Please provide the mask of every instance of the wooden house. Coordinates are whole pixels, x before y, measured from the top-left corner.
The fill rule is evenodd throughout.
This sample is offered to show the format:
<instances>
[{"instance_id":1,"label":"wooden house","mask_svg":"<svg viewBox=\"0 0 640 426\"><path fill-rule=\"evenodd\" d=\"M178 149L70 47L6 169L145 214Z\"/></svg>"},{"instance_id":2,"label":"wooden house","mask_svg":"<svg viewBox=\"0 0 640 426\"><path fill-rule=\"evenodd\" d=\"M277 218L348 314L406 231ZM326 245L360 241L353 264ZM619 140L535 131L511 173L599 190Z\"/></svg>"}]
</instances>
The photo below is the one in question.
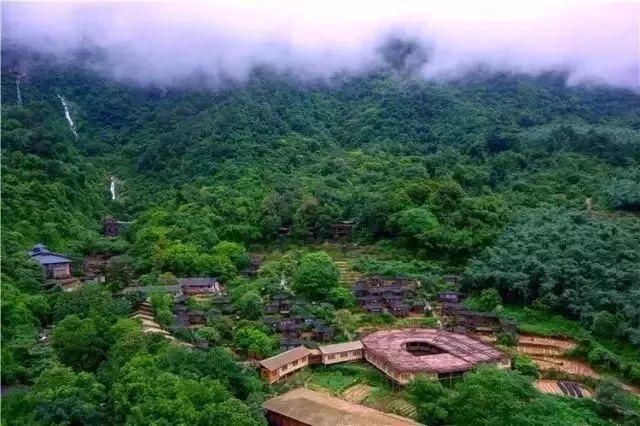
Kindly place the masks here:
<instances>
[{"instance_id":1,"label":"wooden house","mask_svg":"<svg viewBox=\"0 0 640 426\"><path fill-rule=\"evenodd\" d=\"M276 333L278 332L281 319L277 317L269 316L265 316L267 317L263 317L263 322L272 332Z\"/></svg>"},{"instance_id":2,"label":"wooden house","mask_svg":"<svg viewBox=\"0 0 640 426\"><path fill-rule=\"evenodd\" d=\"M233 312L234 308L229 297L225 296L214 296L211 301L212 307L217 311L224 314L229 314Z\"/></svg>"},{"instance_id":3,"label":"wooden house","mask_svg":"<svg viewBox=\"0 0 640 426\"><path fill-rule=\"evenodd\" d=\"M443 275L443 281L447 284L454 286L456 286L459 284L460 280L460 276L456 275L449 274L447 275Z\"/></svg>"},{"instance_id":4,"label":"wooden house","mask_svg":"<svg viewBox=\"0 0 640 426\"><path fill-rule=\"evenodd\" d=\"M363 345L361 341L355 341L321 346L317 347L321 355L321 363L327 365L337 363L361 360L363 357Z\"/></svg>"},{"instance_id":5,"label":"wooden house","mask_svg":"<svg viewBox=\"0 0 640 426\"><path fill-rule=\"evenodd\" d=\"M222 294L224 290L216 278L202 277L196 278L178 278L178 284L182 290L182 294L188 297L195 296L205 296Z\"/></svg>"},{"instance_id":6,"label":"wooden house","mask_svg":"<svg viewBox=\"0 0 640 426\"><path fill-rule=\"evenodd\" d=\"M257 276L258 271L264 259L265 255L260 253L251 253L250 258L249 265L244 269L242 270L242 274L246 277L251 278Z\"/></svg>"},{"instance_id":7,"label":"wooden house","mask_svg":"<svg viewBox=\"0 0 640 426\"><path fill-rule=\"evenodd\" d=\"M333 337L334 332L332 328L328 326L324 325L318 325L313 328L312 332L315 340L319 342L325 342L330 341Z\"/></svg>"},{"instance_id":8,"label":"wooden house","mask_svg":"<svg viewBox=\"0 0 640 426\"><path fill-rule=\"evenodd\" d=\"M341 221L332 225L332 229L333 235L335 239L341 239L351 237L352 233L355 223L352 221Z\"/></svg>"},{"instance_id":9,"label":"wooden house","mask_svg":"<svg viewBox=\"0 0 640 426\"><path fill-rule=\"evenodd\" d=\"M301 325L294 322L287 322L280 325L280 331L284 336L289 337L296 338L300 337L302 333L302 329Z\"/></svg>"},{"instance_id":10,"label":"wooden house","mask_svg":"<svg viewBox=\"0 0 640 426\"><path fill-rule=\"evenodd\" d=\"M466 294L458 291L446 290L448 291L444 291L436 293L436 298L438 302L445 303L461 304L466 298Z\"/></svg>"},{"instance_id":11,"label":"wooden house","mask_svg":"<svg viewBox=\"0 0 640 426\"><path fill-rule=\"evenodd\" d=\"M188 314L188 317L189 323L193 325L198 324L202 324L204 321L204 312L199 310L194 310L196 311L188 311L187 316Z\"/></svg>"},{"instance_id":12,"label":"wooden house","mask_svg":"<svg viewBox=\"0 0 640 426\"><path fill-rule=\"evenodd\" d=\"M288 315L290 311L292 304L288 297L284 295L277 295L272 297L272 301L268 304L267 304L265 308L265 312L269 314L275 314Z\"/></svg>"},{"instance_id":13,"label":"wooden house","mask_svg":"<svg viewBox=\"0 0 640 426\"><path fill-rule=\"evenodd\" d=\"M279 303L274 301L269 303L265 306L265 313L270 314L277 314L279 311Z\"/></svg>"},{"instance_id":14,"label":"wooden house","mask_svg":"<svg viewBox=\"0 0 640 426\"><path fill-rule=\"evenodd\" d=\"M411 313L418 314L424 314L428 312L427 307L428 306L425 301L417 299L411 302L410 309L409 307Z\"/></svg>"},{"instance_id":15,"label":"wooden house","mask_svg":"<svg viewBox=\"0 0 640 426\"><path fill-rule=\"evenodd\" d=\"M43 244L35 244L29 252L30 259L38 262L44 269L46 279L60 280L63 279L71 278L71 266L72 260L66 256L49 251Z\"/></svg>"},{"instance_id":16,"label":"wooden house","mask_svg":"<svg viewBox=\"0 0 640 426\"><path fill-rule=\"evenodd\" d=\"M461 310L467 310L462 304L443 302L445 303L438 303L438 314L441 316L453 316L457 315L457 312Z\"/></svg>"},{"instance_id":17,"label":"wooden house","mask_svg":"<svg viewBox=\"0 0 640 426\"><path fill-rule=\"evenodd\" d=\"M302 346L303 343L301 339L295 338L281 338L279 341L280 347L282 350L287 351L293 349L297 347Z\"/></svg>"},{"instance_id":18,"label":"wooden house","mask_svg":"<svg viewBox=\"0 0 640 426\"><path fill-rule=\"evenodd\" d=\"M379 314L383 312L384 308L383 304L378 301L373 300L375 301L368 301L364 306L365 311L370 314Z\"/></svg>"},{"instance_id":19,"label":"wooden house","mask_svg":"<svg viewBox=\"0 0 640 426\"><path fill-rule=\"evenodd\" d=\"M386 294L388 295L383 295L382 299L384 304L388 307L393 304L401 303L404 299L402 296L394 294Z\"/></svg>"},{"instance_id":20,"label":"wooden house","mask_svg":"<svg viewBox=\"0 0 640 426\"><path fill-rule=\"evenodd\" d=\"M119 229L118 222L113 217L109 216L103 220L103 235L109 237L116 237L119 233Z\"/></svg>"},{"instance_id":21,"label":"wooden house","mask_svg":"<svg viewBox=\"0 0 640 426\"><path fill-rule=\"evenodd\" d=\"M300 346L264 360L260 361L261 371L261 377L270 384L275 382L308 365L310 350L303 346Z\"/></svg>"},{"instance_id":22,"label":"wooden house","mask_svg":"<svg viewBox=\"0 0 640 426\"><path fill-rule=\"evenodd\" d=\"M188 312L188 307L184 304L173 304L173 314L175 315L174 326L184 327L188 326L190 323Z\"/></svg>"},{"instance_id":23,"label":"wooden house","mask_svg":"<svg viewBox=\"0 0 640 426\"><path fill-rule=\"evenodd\" d=\"M514 322L501 319L498 314L490 312L480 312L465 310L459 310L454 312L451 316L455 325L469 331L476 332L488 332L511 331L515 331L516 326Z\"/></svg>"},{"instance_id":24,"label":"wooden house","mask_svg":"<svg viewBox=\"0 0 640 426\"><path fill-rule=\"evenodd\" d=\"M409 310L408 306L404 304L401 300L394 300L389 303L388 308L389 312L393 315L399 317L403 317L408 315L409 311Z\"/></svg>"}]
</instances>

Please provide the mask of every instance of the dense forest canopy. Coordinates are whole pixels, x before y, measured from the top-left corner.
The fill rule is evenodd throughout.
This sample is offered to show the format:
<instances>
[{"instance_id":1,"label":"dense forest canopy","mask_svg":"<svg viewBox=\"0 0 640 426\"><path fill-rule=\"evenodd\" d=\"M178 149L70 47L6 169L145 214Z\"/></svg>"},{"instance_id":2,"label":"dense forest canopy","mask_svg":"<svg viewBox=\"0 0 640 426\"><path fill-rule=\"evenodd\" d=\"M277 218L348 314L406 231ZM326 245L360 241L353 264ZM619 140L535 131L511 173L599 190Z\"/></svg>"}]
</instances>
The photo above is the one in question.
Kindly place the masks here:
<instances>
[{"instance_id":1,"label":"dense forest canopy","mask_svg":"<svg viewBox=\"0 0 640 426\"><path fill-rule=\"evenodd\" d=\"M294 290L311 300L322 300L328 293L334 308L348 308L352 301L336 287L338 273L327 254L296 252L275 264L266 264L257 286L238 277L253 247L284 249L332 238L332 223L354 221L356 244L376 247L382 258L360 260L364 271L429 277L447 272L463 274L463 286L473 292L495 287L504 301L529 305L575 319L589 332L640 347L640 125L640 95L629 90L603 86L567 86L564 73L529 75L477 71L446 83L419 79L385 66L363 74L312 80L258 66L244 82L203 91L195 84L171 87L145 87L112 81L79 64L61 63L35 53L2 48L2 382L30 388L3 401L7 424L106 424L265 424L259 405L266 390L254 372L238 365L223 347L197 353L173 346L157 336L142 334L134 321L126 318L128 302L110 296L136 278L140 284L171 282L177 276L218 276L231 290L230 295L243 317L238 324L218 324L200 333L211 342L229 341L246 350L268 354L272 349L271 338L251 322L262 315L262 298L277 292L283 276L292 278ZM80 266L83 255L99 253L119 254L130 263L129 275L113 270L106 286L87 286L80 292L50 293L41 289L41 271L26 259L26 251L37 242L68 255ZM588 421L597 410L586 403L574 406L538 396L524 378L493 377L498 373L479 372L446 399L440 389L423 390L440 395L443 404L420 408L437 411L440 420L464 425L470 417L467 411L448 413L447 408L503 381L518 395L517 404L535 403L536 418L548 420L556 409L563 410L557 424ZM117 240L100 237L103 217L110 215L128 223ZM79 137L70 130L59 96L66 100ZM41 333L54 324L50 345L40 344ZM625 376L638 381L640 368L629 363ZM477 404L489 423L500 417ZM112 201L108 186L114 177L116 196ZM277 236L282 227L290 231L285 242ZM344 329L351 318L342 312ZM160 299L155 309L168 310ZM332 319L332 309L321 313ZM518 411L509 405L503 413Z\"/></svg>"}]
</instances>

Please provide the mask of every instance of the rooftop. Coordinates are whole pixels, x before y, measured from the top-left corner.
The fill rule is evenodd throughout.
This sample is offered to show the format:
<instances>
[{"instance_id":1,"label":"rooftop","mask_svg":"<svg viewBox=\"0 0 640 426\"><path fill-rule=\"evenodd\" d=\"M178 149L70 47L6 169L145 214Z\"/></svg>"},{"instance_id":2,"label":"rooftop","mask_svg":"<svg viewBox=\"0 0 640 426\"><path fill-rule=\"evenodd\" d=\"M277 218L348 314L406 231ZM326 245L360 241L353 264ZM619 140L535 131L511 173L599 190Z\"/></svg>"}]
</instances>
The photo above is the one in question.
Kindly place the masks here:
<instances>
[{"instance_id":1,"label":"rooftop","mask_svg":"<svg viewBox=\"0 0 640 426\"><path fill-rule=\"evenodd\" d=\"M182 286L210 286L219 284L217 278L205 277L190 277L186 278L178 278L178 284Z\"/></svg>"},{"instance_id":2,"label":"rooftop","mask_svg":"<svg viewBox=\"0 0 640 426\"><path fill-rule=\"evenodd\" d=\"M73 262L68 258L61 255L50 253L45 254L36 254L30 257L36 260L43 265L51 264L55 264L70 263Z\"/></svg>"},{"instance_id":3,"label":"rooftop","mask_svg":"<svg viewBox=\"0 0 640 426\"><path fill-rule=\"evenodd\" d=\"M301 346L266 359L260 362L261 366L262 366L268 370L275 370L288 364L294 361L302 358L310 354L310 350L303 346Z\"/></svg>"},{"instance_id":4,"label":"rooftop","mask_svg":"<svg viewBox=\"0 0 640 426\"><path fill-rule=\"evenodd\" d=\"M418 424L410 419L385 413L374 409L342 400L323 393L317 392L304 388L298 388L263 402L263 408L271 412L277 413L305 424L316 426L333 426L337 425L364 426L413 426Z\"/></svg>"},{"instance_id":5,"label":"rooftop","mask_svg":"<svg viewBox=\"0 0 640 426\"><path fill-rule=\"evenodd\" d=\"M501 353L493 348L464 335L437 329L407 329L403 330L387 330L375 332L363 338L362 341L367 351L383 358L397 371L410 372L426 371L432 373L441 373L459 371L471 369L477 364L485 362L498 362L501 358ZM443 353L417 356L405 350L406 343L419 343L430 345Z\"/></svg>"},{"instance_id":6,"label":"rooftop","mask_svg":"<svg viewBox=\"0 0 640 426\"><path fill-rule=\"evenodd\" d=\"M348 342L321 346L318 348L322 354L332 354L339 353L347 351L353 351L360 350L364 347L361 341L351 341L353 342Z\"/></svg>"},{"instance_id":7,"label":"rooftop","mask_svg":"<svg viewBox=\"0 0 640 426\"><path fill-rule=\"evenodd\" d=\"M71 259L63 255L56 253L50 251L47 247L42 244L35 244L32 248L28 253L30 258L37 260L40 264L45 265L49 264L72 263Z\"/></svg>"}]
</instances>

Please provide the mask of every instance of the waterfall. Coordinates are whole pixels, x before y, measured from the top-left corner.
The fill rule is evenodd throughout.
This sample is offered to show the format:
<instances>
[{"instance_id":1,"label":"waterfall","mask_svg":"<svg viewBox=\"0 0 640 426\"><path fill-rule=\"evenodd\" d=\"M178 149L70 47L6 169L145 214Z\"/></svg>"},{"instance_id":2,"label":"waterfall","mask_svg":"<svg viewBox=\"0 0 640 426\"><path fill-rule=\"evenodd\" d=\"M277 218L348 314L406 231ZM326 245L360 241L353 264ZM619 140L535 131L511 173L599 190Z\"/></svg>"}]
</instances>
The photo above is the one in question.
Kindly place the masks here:
<instances>
[{"instance_id":1,"label":"waterfall","mask_svg":"<svg viewBox=\"0 0 640 426\"><path fill-rule=\"evenodd\" d=\"M115 187L115 181L116 183L115 177L112 176L111 178L110 187L110 191L112 196L112 200L115 200L116 196Z\"/></svg>"},{"instance_id":2,"label":"waterfall","mask_svg":"<svg viewBox=\"0 0 640 426\"><path fill-rule=\"evenodd\" d=\"M77 140L78 136L78 135L76 131L75 125L70 114L70 112L66 102L64 98L58 94L59 95L57 95L61 102L64 109L65 116L69 125L70 128L74 135Z\"/></svg>"},{"instance_id":3,"label":"waterfall","mask_svg":"<svg viewBox=\"0 0 640 426\"><path fill-rule=\"evenodd\" d=\"M22 108L22 101L19 83L19 79L17 78L16 77L16 82L17 100L17 106L20 108Z\"/></svg>"}]
</instances>

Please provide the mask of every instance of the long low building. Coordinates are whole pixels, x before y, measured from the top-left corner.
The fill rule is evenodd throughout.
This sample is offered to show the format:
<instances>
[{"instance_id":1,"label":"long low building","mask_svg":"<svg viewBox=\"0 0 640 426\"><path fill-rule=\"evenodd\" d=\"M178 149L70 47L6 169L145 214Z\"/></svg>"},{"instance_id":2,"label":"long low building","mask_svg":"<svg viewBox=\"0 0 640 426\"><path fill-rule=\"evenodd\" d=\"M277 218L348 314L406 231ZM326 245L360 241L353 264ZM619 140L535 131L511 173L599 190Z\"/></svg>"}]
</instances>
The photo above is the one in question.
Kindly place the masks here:
<instances>
[{"instance_id":1,"label":"long low building","mask_svg":"<svg viewBox=\"0 0 640 426\"><path fill-rule=\"evenodd\" d=\"M318 349L321 355L320 363L326 365L344 362L361 360L363 357L363 345L361 341L353 341L349 342L320 346Z\"/></svg>"},{"instance_id":2,"label":"long low building","mask_svg":"<svg viewBox=\"0 0 640 426\"><path fill-rule=\"evenodd\" d=\"M261 368L261 375L264 380L271 384L288 375L308 365L311 351L304 346L300 346L272 357L265 359L260 362Z\"/></svg>"},{"instance_id":3,"label":"long low building","mask_svg":"<svg viewBox=\"0 0 640 426\"><path fill-rule=\"evenodd\" d=\"M419 424L410 419L386 413L364 406L348 402L323 393L317 392L304 388L297 388L279 396L267 400L263 404L269 424L273 426L334 426L339 425L362 426L415 426Z\"/></svg>"},{"instance_id":4,"label":"long low building","mask_svg":"<svg viewBox=\"0 0 640 426\"><path fill-rule=\"evenodd\" d=\"M352 341L343 343L324 345L312 350L302 346L297 347L261 361L261 376L270 384L310 364L322 364L326 365L352 361L357 361L363 359L363 345L361 341Z\"/></svg>"},{"instance_id":5,"label":"long low building","mask_svg":"<svg viewBox=\"0 0 640 426\"><path fill-rule=\"evenodd\" d=\"M511 367L510 359L503 357L499 351L492 347L477 341L465 335L438 329L408 329L404 330L386 330L375 332L363 338L364 352L365 359L382 371L390 378L400 384L408 384L416 374L422 374L438 380L449 379L459 376L480 364L491 364L504 369Z\"/></svg>"}]
</instances>

